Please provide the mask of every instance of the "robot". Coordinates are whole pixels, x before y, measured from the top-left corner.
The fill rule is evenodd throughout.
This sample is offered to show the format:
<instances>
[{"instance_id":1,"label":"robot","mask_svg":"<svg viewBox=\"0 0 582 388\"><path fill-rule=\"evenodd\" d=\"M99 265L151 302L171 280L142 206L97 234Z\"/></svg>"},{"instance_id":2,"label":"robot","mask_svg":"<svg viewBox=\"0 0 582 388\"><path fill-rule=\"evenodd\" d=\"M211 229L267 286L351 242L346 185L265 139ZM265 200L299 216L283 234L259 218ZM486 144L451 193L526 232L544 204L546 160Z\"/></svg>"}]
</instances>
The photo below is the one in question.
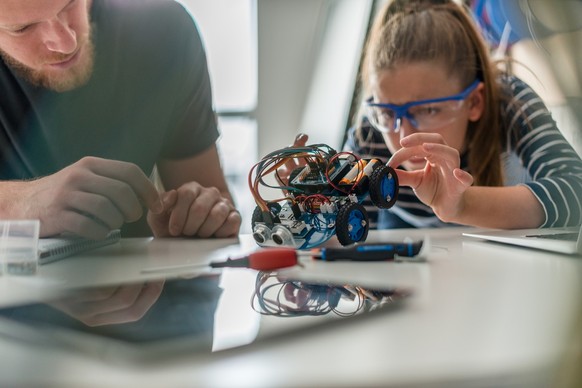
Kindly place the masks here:
<instances>
[{"instance_id":1,"label":"robot","mask_svg":"<svg viewBox=\"0 0 582 388\"><path fill-rule=\"evenodd\" d=\"M302 147L288 147L271 152L260 160L249 172L249 187L257 205L252 216L252 235L259 246L286 246L298 249L310 249L318 246L335 236L342 246L365 241L369 230L369 217L362 203L368 196L374 205L382 209L387 209L393 206L396 201L398 193L398 179L394 170L386 165L378 159L362 159L349 152L338 152L324 144L315 144ZM286 180L282 173L286 163L291 161L299 162L301 167L293 169ZM282 197L266 200L260 192L260 189L284 193Z\"/></svg>"}]
</instances>

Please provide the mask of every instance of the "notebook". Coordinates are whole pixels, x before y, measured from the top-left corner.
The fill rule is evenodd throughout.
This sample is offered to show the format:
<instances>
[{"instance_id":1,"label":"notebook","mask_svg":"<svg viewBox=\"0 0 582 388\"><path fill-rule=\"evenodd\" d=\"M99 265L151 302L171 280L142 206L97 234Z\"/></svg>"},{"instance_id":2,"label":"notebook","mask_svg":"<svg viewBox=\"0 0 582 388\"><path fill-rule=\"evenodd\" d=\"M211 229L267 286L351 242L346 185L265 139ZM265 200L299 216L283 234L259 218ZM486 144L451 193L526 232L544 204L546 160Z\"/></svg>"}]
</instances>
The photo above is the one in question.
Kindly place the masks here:
<instances>
[{"instance_id":1,"label":"notebook","mask_svg":"<svg viewBox=\"0 0 582 388\"><path fill-rule=\"evenodd\" d=\"M468 233L463 233L464 236L502 243L567 254L579 255L582 254L582 226L578 227L566 228L521 229L519 230L498 230L480 231Z\"/></svg>"},{"instance_id":2,"label":"notebook","mask_svg":"<svg viewBox=\"0 0 582 388\"><path fill-rule=\"evenodd\" d=\"M110 232L104 240L93 240L77 236L70 236L54 238L43 238L39 239L39 264L46 264L52 262L83 252L104 246L113 244L119 241L121 237L120 230L117 229Z\"/></svg>"}]
</instances>

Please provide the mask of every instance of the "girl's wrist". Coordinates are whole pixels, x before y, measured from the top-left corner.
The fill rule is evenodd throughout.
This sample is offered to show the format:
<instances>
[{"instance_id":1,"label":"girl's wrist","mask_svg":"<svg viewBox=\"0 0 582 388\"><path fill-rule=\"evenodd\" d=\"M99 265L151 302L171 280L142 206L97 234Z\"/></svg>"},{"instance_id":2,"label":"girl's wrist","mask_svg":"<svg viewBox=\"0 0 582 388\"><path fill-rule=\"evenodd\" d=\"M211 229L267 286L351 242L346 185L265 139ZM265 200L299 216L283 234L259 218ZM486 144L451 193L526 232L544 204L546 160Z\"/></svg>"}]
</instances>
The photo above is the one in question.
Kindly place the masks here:
<instances>
[{"instance_id":1,"label":"girl's wrist","mask_svg":"<svg viewBox=\"0 0 582 388\"><path fill-rule=\"evenodd\" d=\"M470 207L468 203L469 201L467 191L471 189L471 187L462 193L459 197L456 204L453 208L449 207L446 207L447 211L443 212L433 208L438 218L442 221L448 223L463 224L467 224L468 215Z\"/></svg>"}]
</instances>

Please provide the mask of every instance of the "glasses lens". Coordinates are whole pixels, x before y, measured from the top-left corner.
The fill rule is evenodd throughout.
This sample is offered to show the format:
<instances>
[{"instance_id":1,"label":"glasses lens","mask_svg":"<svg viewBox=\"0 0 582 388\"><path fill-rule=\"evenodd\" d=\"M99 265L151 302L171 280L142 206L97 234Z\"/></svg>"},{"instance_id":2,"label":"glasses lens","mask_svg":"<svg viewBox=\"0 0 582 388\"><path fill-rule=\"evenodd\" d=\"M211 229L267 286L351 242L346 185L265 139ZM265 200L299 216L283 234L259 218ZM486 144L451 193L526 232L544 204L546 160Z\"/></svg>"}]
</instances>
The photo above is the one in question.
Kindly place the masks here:
<instances>
[{"instance_id":1,"label":"glasses lens","mask_svg":"<svg viewBox=\"0 0 582 388\"><path fill-rule=\"evenodd\" d=\"M392 131L394 127L395 113L394 111L388 108L377 107L373 106L368 106L368 118L375 128L382 132L388 132Z\"/></svg>"},{"instance_id":2,"label":"glasses lens","mask_svg":"<svg viewBox=\"0 0 582 388\"><path fill-rule=\"evenodd\" d=\"M462 106L463 106L464 100L451 100L441 102L418 105L411 107L408 111L408 116L415 122L415 126L418 130L427 131L438 129L452 122L458 117L458 113Z\"/></svg>"}]
</instances>

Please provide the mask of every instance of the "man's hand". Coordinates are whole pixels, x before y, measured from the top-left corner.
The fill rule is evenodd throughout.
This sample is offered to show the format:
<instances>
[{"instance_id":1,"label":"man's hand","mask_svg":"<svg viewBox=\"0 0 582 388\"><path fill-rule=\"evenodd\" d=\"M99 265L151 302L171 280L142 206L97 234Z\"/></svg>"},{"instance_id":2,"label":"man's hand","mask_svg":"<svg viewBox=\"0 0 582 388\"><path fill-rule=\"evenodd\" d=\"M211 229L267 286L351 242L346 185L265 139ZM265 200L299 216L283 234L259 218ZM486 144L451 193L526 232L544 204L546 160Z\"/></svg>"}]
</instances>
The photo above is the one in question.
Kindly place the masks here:
<instances>
[{"instance_id":1,"label":"man's hand","mask_svg":"<svg viewBox=\"0 0 582 388\"><path fill-rule=\"evenodd\" d=\"M40 219L41 225L40 236L48 236L69 232L92 239L102 239L112 230L121 227L124 223L137 221L142 215L142 205L154 212L161 212L163 208L158 192L148 178L136 165L125 162L102 159L94 157L86 157L52 175L28 182L15 182L5 194L9 197L9 208L2 209L5 215L21 219Z\"/></svg>"},{"instance_id":2,"label":"man's hand","mask_svg":"<svg viewBox=\"0 0 582 388\"><path fill-rule=\"evenodd\" d=\"M204 238L215 237L221 238L237 236L241 223L241 217L229 199L225 198L217 188L206 188L195 182L190 182L183 185L176 190L171 190L163 194L164 211L158 214L148 212L148 222L155 236L160 237L195 236Z\"/></svg>"}]
</instances>

